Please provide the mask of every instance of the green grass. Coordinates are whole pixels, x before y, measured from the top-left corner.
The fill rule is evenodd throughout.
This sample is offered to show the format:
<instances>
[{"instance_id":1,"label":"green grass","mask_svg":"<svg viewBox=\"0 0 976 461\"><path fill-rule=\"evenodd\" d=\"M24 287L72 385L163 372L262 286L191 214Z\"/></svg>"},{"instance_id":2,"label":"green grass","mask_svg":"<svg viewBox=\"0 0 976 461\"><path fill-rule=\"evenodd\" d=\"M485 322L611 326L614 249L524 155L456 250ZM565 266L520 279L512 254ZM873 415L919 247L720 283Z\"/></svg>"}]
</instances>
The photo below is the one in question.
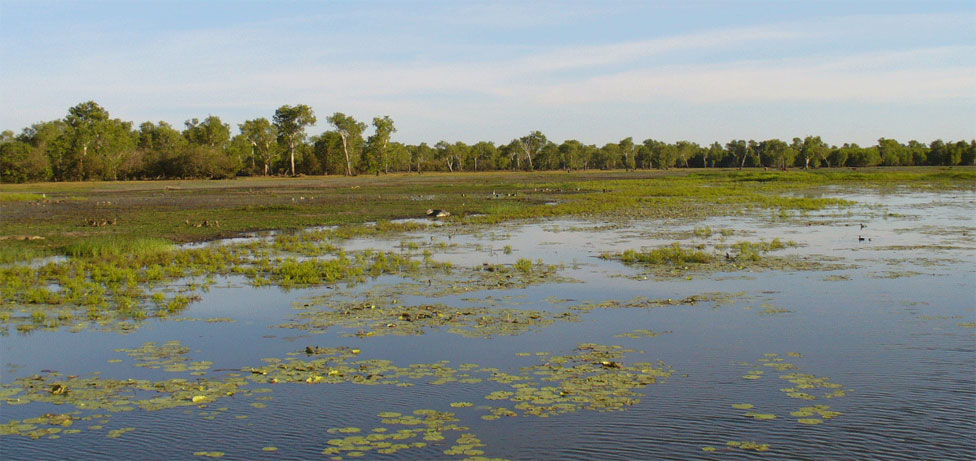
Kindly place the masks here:
<instances>
[{"instance_id":1,"label":"green grass","mask_svg":"<svg viewBox=\"0 0 976 461\"><path fill-rule=\"evenodd\" d=\"M679 244L675 243L671 245L658 248L648 251L640 252L633 250L626 250L615 257L628 264L655 265L671 264L669 265L706 264L712 261L712 256L702 251L683 248ZM605 259L610 259L614 256L604 256Z\"/></svg>"},{"instance_id":2,"label":"green grass","mask_svg":"<svg viewBox=\"0 0 976 461\"><path fill-rule=\"evenodd\" d=\"M63 248L62 253L66 256L81 258L132 257L140 257L149 256L172 250L176 247L170 242L165 239L123 236L98 236L67 245Z\"/></svg>"},{"instance_id":3,"label":"green grass","mask_svg":"<svg viewBox=\"0 0 976 461\"><path fill-rule=\"evenodd\" d=\"M52 253L45 248L39 248L31 242L10 241L6 241L0 244L0 264L6 264L23 261L28 261L51 255Z\"/></svg>"},{"instance_id":4,"label":"green grass","mask_svg":"<svg viewBox=\"0 0 976 461\"><path fill-rule=\"evenodd\" d=\"M34 193L24 193L8 192L0 193L0 203L7 202L23 202L36 201L44 199L46 197L42 194Z\"/></svg>"},{"instance_id":5,"label":"green grass","mask_svg":"<svg viewBox=\"0 0 976 461\"><path fill-rule=\"evenodd\" d=\"M421 225L390 223L399 218L423 218L428 207L450 211L449 225L492 224L518 220L572 216L592 216L652 219L693 218L767 209L780 213L849 206L850 202L834 197L803 194L825 185L862 188L900 186L922 190L974 189L976 169L967 167L943 168L909 168L825 169L803 171L723 170L523 172L393 174L384 176L275 178L243 178L221 181L145 181L0 185L0 236L39 236L45 239L27 242L3 241L0 262L24 261L39 256L63 253L67 249L90 255L97 251L77 249L81 241L94 240L80 246L105 247L103 237L112 240L120 236L166 239L178 243L203 241L263 230L298 230L316 226L340 226L329 237L358 237L409 230ZM89 221L118 223L106 226L89 226ZM365 222L378 222L372 229L362 227ZM38 201L43 190L48 199Z\"/></svg>"}]
</instances>

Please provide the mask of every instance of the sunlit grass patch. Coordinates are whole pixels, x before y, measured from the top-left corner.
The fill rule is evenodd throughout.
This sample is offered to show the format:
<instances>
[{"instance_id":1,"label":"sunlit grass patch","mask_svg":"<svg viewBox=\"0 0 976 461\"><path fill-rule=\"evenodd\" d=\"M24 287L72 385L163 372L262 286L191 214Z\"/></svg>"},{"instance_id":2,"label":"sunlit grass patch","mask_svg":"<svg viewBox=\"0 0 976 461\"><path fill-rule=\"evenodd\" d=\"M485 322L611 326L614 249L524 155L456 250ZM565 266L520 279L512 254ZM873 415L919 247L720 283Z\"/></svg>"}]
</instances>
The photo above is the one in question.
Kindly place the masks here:
<instances>
[{"instance_id":1,"label":"sunlit grass patch","mask_svg":"<svg viewBox=\"0 0 976 461\"><path fill-rule=\"evenodd\" d=\"M103 236L93 237L69 244L62 249L62 253L67 256L85 258L124 257L139 257L169 251L175 248L172 242L159 238L152 238L120 235L118 236Z\"/></svg>"},{"instance_id":2,"label":"sunlit grass patch","mask_svg":"<svg viewBox=\"0 0 976 461\"><path fill-rule=\"evenodd\" d=\"M46 198L45 194L31 193L22 193L8 192L0 193L0 203L9 202L21 202L42 200Z\"/></svg>"},{"instance_id":3,"label":"sunlit grass patch","mask_svg":"<svg viewBox=\"0 0 976 461\"><path fill-rule=\"evenodd\" d=\"M682 247L675 242L674 244L646 251L625 250L624 252L616 254L605 254L601 256L605 259L617 259L627 264L656 265L662 265L667 264L674 265L697 264L705 264L712 261L713 256L700 250L689 249Z\"/></svg>"}]
</instances>

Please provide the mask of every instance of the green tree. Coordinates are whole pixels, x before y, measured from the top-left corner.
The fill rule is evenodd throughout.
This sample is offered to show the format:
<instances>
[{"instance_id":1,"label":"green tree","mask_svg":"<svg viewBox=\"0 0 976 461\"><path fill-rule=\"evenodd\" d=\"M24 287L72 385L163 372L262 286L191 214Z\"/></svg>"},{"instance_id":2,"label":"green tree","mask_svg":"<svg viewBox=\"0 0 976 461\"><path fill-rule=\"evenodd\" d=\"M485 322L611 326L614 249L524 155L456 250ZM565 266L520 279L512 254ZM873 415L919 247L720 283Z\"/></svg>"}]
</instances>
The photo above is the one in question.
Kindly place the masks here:
<instances>
[{"instance_id":1,"label":"green tree","mask_svg":"<svg viewBox=\"0 0 976 461\"><path fill-rule=\"evenodd\" d=\"M336 111L332 116L328 117L328 122L336 128L336 132L340 135L346 162L346 175L350 177L353 173L352 168L352 160L358 156L359 150L362 143L362 132L366 129L366 124L357 121L352 117Z\"/></svg>"},{"instance_id":2,"label":"green tree","mask_svg":"<svg viewBox=\"0 0 976 461\"><path fill-rule=\"evenodd\" d=\"M911 160L911 165L926 165L928 161L929 146L916 140L912 140L908 142L907 147Z\"/></svg>"},{"instance_id":3,"label":"green tree","mask_svg":"<svg viewBox=\"0 0 976 461\"><path fill-rule=\"evenodd\" d=\"M623 167L628 170L634 169L636 165L636 150L637 150L632 137L628 137L621 140L617 143L622 157L621 159Z\"/></svg>"},{"instance_id":4,"label":"green tree","mask_svg":"<svg viewBox=\"0 0 976 461\"><path fill-rule=\"evenodd\" d=\"M179 177L182 171L180 164L183 160L189 144L185 136L164 121L154 124L147 121L140 126L137 138L137 147L142 157L142 175L150 177Z\"/></svg>"},{"instance_id":5,"label":"green tree","mask_svg":"<svg viewBox=\"0 0 976 461\"><path fill-rule=\"evenodd\" d=\"M764 164L779 168L786 169L793 161L795 157L795 151L784 141L777 139L771 139L759 143L760 158Z\"/></svg>"},{"instance_id":6,"label":"green tree","mask_svg":"<svg viewBox=\"0 0 976 461\"><path fill-rule=\"evenodd\" d=\"M564 141L559 147L560 155L564 162L563 167L567 169L580 169L583 165L583 157L584 147L582 143L574 139Z\"/></svg>"},{"instance_id":7,"label":"green tree","mask_svg":"<svg viewBox=\"0 0 976 461\"><path fill-rule=\"evenodd\" d=\"M685 167L689 167L688 161L698 153L700 146L696 143L682 140L684 141L678 141L675 145L676 161Z\"/></svg>"},{"instance_id":8,"label":"green tree","mask_svg":"<svg viewBox=\"0 0 976 461\"><path fill-rule=\"evenodd\" d=\"M424 141L418 145L411 148L411 164L415 164L417 173L422 174L425 164L435 158L435 150L429 146Z\"/></svg>"},{"instance_id":9,"label":"green tree","mask_svg":"<svg viewBox=\"0 0 976 461\"><path fill-rule=\"evenodd\" d=\"M549 142L542 132L537 130L532 132L527 135L515 140L516 145L519 149L518 153L526 158L529 170L533 170L533 157L541 151L544 146Z\"/></svg>"},{"instance_id":10,"label":"green tree","mask_svg":"<svg viewBox=\"0 0 976 461\"><path fill-rule=\"evenodd\" d=\"M722 161L725 157L726 153L721 144L717 142L713 142L709 147L706 152L704 156L704 161L706 169L709 164L714 168L716 164Z\"/></svg>"},{"instance_id":11,"label":"green tree","mask_svg":"<svg viewBox=\"0 0 976 461\"><path fill-rule=\"evenodd\" d=\"M955 143L946 143L946 148L945 165L949 166L958 165L962 163L963 158L967 153L969 145L963 141L959 141Z\"/></svg>"},{"instance_id":12,"label":"green tree","mask_svg":"<svg viewBox=\"0 0 976 461\"><path fill-rule=\"evenodd\" d=\"M321 135L315 138L313 142L313 154L317 159L324 172L328 174L340 174L344 173L345 169L344 153L342 147L342 139L338 132L332 131L327 131Z\"/></svg>"},{"instance_id":13,"label":"green tree","mask_svg":"<svg viewBox=\"0 0 976 461\"><path fill-rule=\"evenodd\" d=\"M24 141L15 139L12 132L5 131L0 142L0 183L17 183L48 180L51 176L51 169L49 160L45 153Z\"/></svg>"},{"instance_id":14,"label":"green tree","mask_svg":"<svg viewBox=\"0 0 976 461\"><path fill-rule=\"evenodd\" d=\"M471 158L473 162L473 167L475 171L486 170L492 170L497 168L496 161L498 154L498 150L493 142L488 142L482 141L475 144L471 148Z\"/></svg>"},{"instance_id":15,"label":"green tree","mask_svg":"<svg viewBox=\"0 0 976 461\"><path fill-rule=\"evenodd\" d=\"M222 122L220 118L214 115L210 115L201 122L195 118L185 122L184 137L189 141L190 145L184 152L183 167L183 177L192 177L225 178L234 176L240 168L241 158L228 152L231 136L230 126Z\"/></svg>"},{"instance_id":16,"label":"green tree","mask_svg":"<svg viewBox=\"0 0 976 461\"><path fill-rule=\"evenodd\" d=\"M390 139L392 135L396 130L393 120L388 116L381 117L373 117L374 134L367 138L365 149L364 148L366 171L371 172L377 172L381 170L389 174L390 167Z\"/></svg>"},{"instance_id":17,"label":"green tree","mask_svg":"<svg viewBox=\"0 0 976 461\"><path fill-rule=\"evenodd\" d=\"M888 166L895 166L907 164L910 154L908 150L900 143L893 139L880 138L878 141L877 150L880 157L880 164Z\"/></svg>"},{"instance_id":18,"label":"green tree","mask_svg":"<svg viewBox=\"0 0 976 461\"><path fill-rule=\"evenodd\" d=\"M238 126L242 135L248 142L251 146L251 154L250 156L252 172L255 168L255 160L259 160L263 166L263 174L267 177L271 165L277 160L279 151L276 144L278 133L277 127L264 117L246 121Z\"/></svg>"},{"instance_id":19,"label":"green tree","mask_svg":"<svg viewBox=\"0 0 976 461\"><path fill-rule=\"evenodd\" d=\"M880 157L876 148L863 148L854 143L849 144L845 144L843 148L847 151L847 160L846 164L849 166L859 167L874 166L880 164Z\"/></svg>"},{"instance_id":20,"label":"green tree","mask_svg":"<svg viewBox=\"0 0 976 461\"><path fill-rule=\"evenodd\" d=\"M729 156L730 156L737 167L744 168L746 159L749 157L749 150L747 142L744 140L730 140L725 146Z\"/></svg>"},{"instance_id":21,"label":"green tree","mask_svg":"<svg viewBox=\"0 0 976 461\"><path fill-rule=\"evenodd\" d=\"M278 142L286 146L289 153L291 175L295 176L295 154L298 149L298 145L304 142L306 128L314 125L317 121L313 111L309 106L303 104L294 106L284 105L277 109L273 118L273 122L277 130Z\"/></svg>"},{"instance_id":22,"label":"green tree","mask_svg":"<svg viewBox=\"0 0 976 461\"><path fill-rule=\"evenodd\" d=\"M965 165L976 165L976 140L971 140L968 144L965 151L962 156L960 164Z\"/></svg>"},{"instance_id":23,"label":"green tree","mask_svg":"<svg viewBox=\"0 0 976 461\"><path fill-rule=\"evenodd\" d=\"M604 169L611 169L616 168L620 161L621 155L621 150L619 145L615 143L608 143L601 147L594 162L594 166Z\"/></svg>"},{"instance_id":24,"label":"green tree","mask_svg":"<svg viewBox=\"0 0 976 461\"><path fill-rule=\"evenodd\" d=\"M404 144L396 141L389 143L388 152L388 157L390 169L393 171L409 171L411 167L411 153L409 148Z\"/></svg>"},{"instance_id":25,"label":"green tree","mask_svg":"<svg viewBox=\"0 0 976 461\"><path fill-rule=\"evenodd\" d=\"M183 134L190 143L209 147L216 150L220 150L225 149L231 138L230 126L222 122L220 118L214 115L210 115L201 122L196 118L186 121Z\"/></svg>"},{"instance_id":26,"label":"green tree","mask_svg":"<svg viewBox=\"0 0 976 461\"><path fill-rule=\"evenodd\" d=\"M819 136L807 136L797 145L794 150L802 161L804 169L808 169L812 161L814 167L818 167L822 161L826 158L829 152L828 148L823 142ZM794 138L795 142L799 138Z\"/></svg>"},{"instance_id":27,"label":"green tree","mask_svg":"<svg viewBox=\"0 0 976 461\"><path fill-rule=\"evenodd\" d=\"M942 139L936 139L929 144L928 165L943 165L946 160L947 154L946 145Z\"/></svg>"}]
</instances>

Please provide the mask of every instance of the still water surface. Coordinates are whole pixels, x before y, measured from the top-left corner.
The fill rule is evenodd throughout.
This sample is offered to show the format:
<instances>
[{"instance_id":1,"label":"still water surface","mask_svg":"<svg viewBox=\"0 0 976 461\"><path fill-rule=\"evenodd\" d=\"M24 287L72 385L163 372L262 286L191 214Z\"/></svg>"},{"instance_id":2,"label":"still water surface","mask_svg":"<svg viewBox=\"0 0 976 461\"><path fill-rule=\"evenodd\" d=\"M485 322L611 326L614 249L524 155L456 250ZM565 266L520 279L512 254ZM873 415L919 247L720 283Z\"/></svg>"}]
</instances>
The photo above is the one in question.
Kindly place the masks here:
<instances>
[{"instance_id":1,"label":"still water surface","mask_svg":"<svg viewBox=\"0 0 976 461\"><path fill-rule=\"evenodd\" d=\"M377 414L431 409L453 413L467 430L443 433L447 439L389 454L365 451L364 459L463 459L467 455L446 453L464 432L478 437L484 457L516 459L677 459L700 458L831 459L972 459L976 450L976 336L971 325L976 319L976 193L841 193L827 189L826 194L858 201L857 207L787 217L769 214L714 218L699 222L558 220L485 228L466 233L445 227L387 239L356 239L345 242L347 251L366 249L397 250L406 241L445 243L432 257L463 267L513 263L521 257L561 266L559 274L573 281L433 297L414 292L397 296L401 306L443 303L454 306L526 309L577 314L579 321L544 324L517 335L460 336L443 329L427 329L423 335L358 337L354 327L311 331L280 328L307 310L325 309L328 300L364 301L380 290L392 292L402 280L388 275L356 288L324 287L285 291L275 287L249 288L242 279L221 279L182 315L193 319L228 317L232 322L152 320L131 333L44 331L2 337L2 384L47 370L85 377L99 371L102 378L169 379L179 374L138 367L117 349L177 340L190 349L190 359L211 361L208 380L264 364L263 358L286 358L311 346L357 348L361 359L385 359L400 367L444 361L453 368L467 362L515 374L552 356L571 355L582 342L631 348L621 362L658 362L673 373L637 390L639 401L611 413L585 409L544 417L527 414L485 421L486 405L512 407L516 402L485 400L486 395L508 387L492 381L433 384L419 380L414 386L286 383L272 385L271 393L221 399L214 403L165 410L112 413L102 427L53 438L1 437L3 459L192 459L197 452L221 452L225 459L325 459L357 453L322 454L331 440L348 436L333 429L386 427ZM799 244L776 253L831 263L829 270L725 272L664 279L598 256L603 252L657 247L675 242L713 244L778 238ZM674 300L715 292L735 294L724 301L654 307L571 309L580 305L645 298ZM810 390L816 400L792 397L782 390L794 385L779 376L804 372L843 386L844 395L825 399L823 389ZM78 409L37 404L0 406L0 423ZM817 404L841 413L818 424L803 424L792 413ZM735 230L731 236L681 237L702 226ZM738 441L768 444L768 450L759 452L726 445ZM775 358L796 365L796 370L780 371L764 365ZM619 336L640 329L658 332L658 336ZM749 411L777 416L768 420L744 417ZM118 437L106 437L110 429L136 428ZM451 402L472 402L470 407L451 406ZM254 406L256 395L272 397ZM747 402L752 410L732 408Z\"/></svg>"}]
</instances>

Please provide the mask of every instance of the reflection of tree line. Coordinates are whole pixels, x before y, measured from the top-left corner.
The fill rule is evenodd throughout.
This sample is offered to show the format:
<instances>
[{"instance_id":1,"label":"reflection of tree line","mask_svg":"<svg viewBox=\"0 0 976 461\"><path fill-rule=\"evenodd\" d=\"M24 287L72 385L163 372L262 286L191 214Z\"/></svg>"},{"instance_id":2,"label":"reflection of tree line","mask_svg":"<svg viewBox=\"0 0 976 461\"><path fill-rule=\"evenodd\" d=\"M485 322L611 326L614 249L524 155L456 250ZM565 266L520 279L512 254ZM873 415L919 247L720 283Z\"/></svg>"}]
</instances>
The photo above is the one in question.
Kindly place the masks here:
<instances>
[{"instance_id":1,"label":"reflection of tree line","mask_svg":"<svg viewBox=\"0 0 976 461\"><path fill-rule=\"evenodd\" d=\"M64 119L37 123L16 134L5 130L0 137L0 182L139 179L144 178L226 178L238 175L305 174L375 174L395 172L521 170L614 169L690 167L818 167L976 164L976 141L943 142L939 139L926 144L913 140L905 144L892 139L879 138L877 145L866 147L846 143L839 147L825 144L818 135L786 140L735 140L703 146L686 140L672 143L648 139L637 145L631 137L599 147L571 139L556 145L537 130L503 145L482 141L469 146L463 142L409 145L390 140L396 129L390 116L373 118L371 135L364 137L368 125L338 111L326 119L332 128L316 136L307 136L305 130L318 122L313 110L307 105L280 106L270 121L261 117L238 125L239 134L231 136L231 127L215 115L186 121L182 132L165 122L144 122L135 130L131 122L111 118L105 109L91 101L71 107Z\"/></svg>"}]
</instances>

